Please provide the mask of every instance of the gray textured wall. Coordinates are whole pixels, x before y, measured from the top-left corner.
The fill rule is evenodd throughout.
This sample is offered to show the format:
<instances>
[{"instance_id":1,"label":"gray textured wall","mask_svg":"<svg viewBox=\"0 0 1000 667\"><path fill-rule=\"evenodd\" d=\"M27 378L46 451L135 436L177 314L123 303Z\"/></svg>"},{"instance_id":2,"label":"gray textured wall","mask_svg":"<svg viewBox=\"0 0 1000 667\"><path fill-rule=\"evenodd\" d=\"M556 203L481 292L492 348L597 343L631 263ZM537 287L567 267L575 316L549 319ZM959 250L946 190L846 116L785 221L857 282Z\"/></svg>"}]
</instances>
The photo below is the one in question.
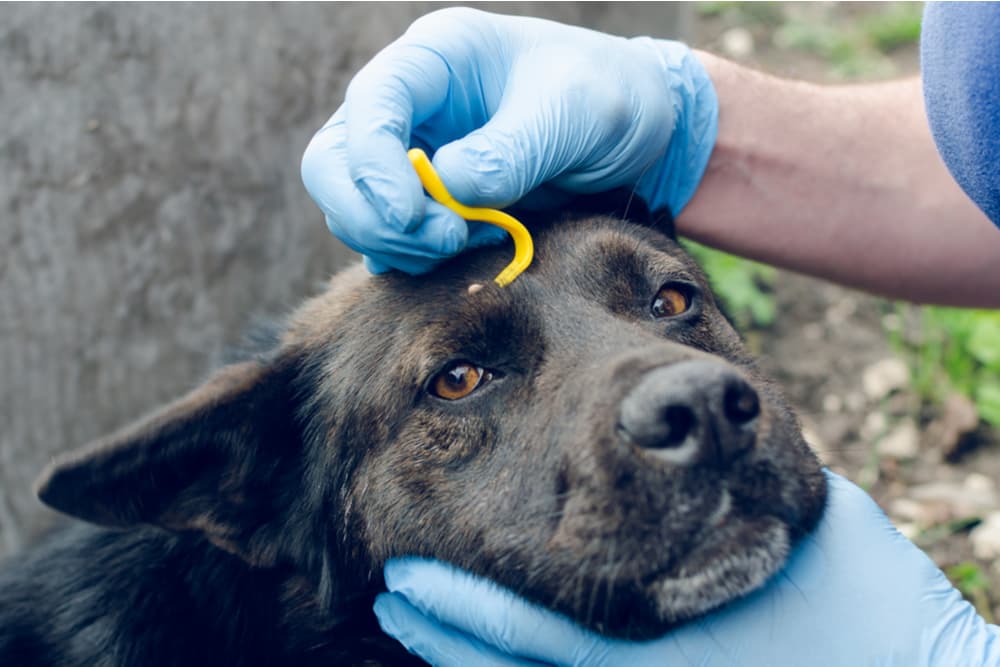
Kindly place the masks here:
<instances>
[{"instance_id":1,"label":"gray textured wall","mask_svg":"<svg viewBox=\"0 0 1000 667\"><path fill-rule=\"evenodd\" d=\"M351 256L329 234L298 180L299 158L312 133L334 111L353 72L430 6L425 4L385 5L83 5L25 4L0 8L0 351L0 556L19 548L50 519L31 494L31 483L50 456L104 434L181 392L202 378L256 316L285 312ZM625 34L678 35L679 8L615 3L563 4L527 3L486 8L545 16Z\"/></svg>"}]
</instances>

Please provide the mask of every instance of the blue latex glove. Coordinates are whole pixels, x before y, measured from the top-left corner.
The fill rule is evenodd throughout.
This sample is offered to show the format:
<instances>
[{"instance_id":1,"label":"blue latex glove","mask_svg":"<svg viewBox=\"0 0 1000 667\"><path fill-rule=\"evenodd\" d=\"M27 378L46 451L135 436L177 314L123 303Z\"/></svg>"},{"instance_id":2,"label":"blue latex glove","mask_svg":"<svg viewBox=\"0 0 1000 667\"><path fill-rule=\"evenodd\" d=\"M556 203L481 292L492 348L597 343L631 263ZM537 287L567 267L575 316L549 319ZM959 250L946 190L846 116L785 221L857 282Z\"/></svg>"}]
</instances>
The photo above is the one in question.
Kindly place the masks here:
<instances>
[{"instance_id":1,"label":"blue latex glove","mask_svg":"<svg viewBox=\"0 0 1000 667\"><path fill-rule=\"evenodd\" d=\"M469 246L501 241L506 233L490 225L471 225L426 197L404 151L410 146L427 149L446 186L459 201L472 206L506 206L545 185L530 198L535 206L555 206L570 193L602 191L631 185L653 208L668 207L676 215L690 199L704 171L716 137L718 102L706 71L684 44L646 38L626 39L537 19L496 15L455 7L420 17L403 36L380 53L357 74L348 87L345 102L308 145L301 164L304 185L325 214L328 227L344 243L367 256L369 268L376 272L394 268L419 274Z\"/></svg>"},{"instance_id":2,"label":"blue latex glove","mask_svg":"<svg viewBox=\"0 0 1000 667\"><path fill-rule=\"evenodd\" d=\"M1000 628L987 624L953 587L933 562L894 528L878 507L863 491L842 477L829 473L829 506L817 530L794 552L785 570L763 589L699 621L685 625L661 639L640 644L606 639L580 628L563 617L533 605L492 584L440 563L415 559L393 560L384 571L389 592L378 597L374 607L382 628L416 654L435 665L525 665L539 662L561 665L733 665L754 666L845 665L953 666L1000 665Z\"/></svg>"}]
</instances>

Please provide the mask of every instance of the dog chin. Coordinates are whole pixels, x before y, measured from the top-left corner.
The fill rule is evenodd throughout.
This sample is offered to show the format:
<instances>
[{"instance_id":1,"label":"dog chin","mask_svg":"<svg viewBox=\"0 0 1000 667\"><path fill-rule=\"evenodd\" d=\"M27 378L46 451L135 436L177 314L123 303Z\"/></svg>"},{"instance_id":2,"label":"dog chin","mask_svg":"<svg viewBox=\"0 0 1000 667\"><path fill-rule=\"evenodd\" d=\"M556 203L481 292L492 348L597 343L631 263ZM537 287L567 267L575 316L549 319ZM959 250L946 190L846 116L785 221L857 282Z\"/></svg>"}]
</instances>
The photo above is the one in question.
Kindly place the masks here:
<instances>
[{"instance_id":1,"label":"dog chin","mask_svg":"<svg viewBox=\"0 0 1000 667\"><path fill-rule=\"evenodd\" d=\"M764 516L741 520L734 517L713 528L711 534L687 554L681 563L651 581L646 588L650 600L654 600L659 618L668 627L702 614L732 600L743 596L760 587L785 564L789 552L791 540L787 526L777 518Z\"/></svg>"}]
</instances>

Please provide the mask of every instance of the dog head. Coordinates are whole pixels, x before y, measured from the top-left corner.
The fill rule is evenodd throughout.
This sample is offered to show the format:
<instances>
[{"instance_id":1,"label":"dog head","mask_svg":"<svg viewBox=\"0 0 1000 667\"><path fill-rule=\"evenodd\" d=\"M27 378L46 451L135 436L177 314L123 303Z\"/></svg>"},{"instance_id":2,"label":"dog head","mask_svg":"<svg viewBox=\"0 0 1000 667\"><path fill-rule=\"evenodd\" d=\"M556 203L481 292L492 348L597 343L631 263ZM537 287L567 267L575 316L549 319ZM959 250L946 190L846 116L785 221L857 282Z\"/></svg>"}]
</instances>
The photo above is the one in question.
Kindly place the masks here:
<instances>
[{"instance_id":1,"label":"dog head","mask_svg":"<svg viewBox=\"0 0 1000 667\"><path fill-rule=\"evenodd\" d=\"M507 247L470 252L427 276L368 275L358 266L335 277L327 290L294 312L274 349L264 356L224 368L200 388L138 424L53 464L39 483L41 499L63 512L100 524L124 527L145 524L200 535L258 567L287 567L302 574L328 607L350 593L375 592L385 559L412 554L443 559L493 580L605 634L648 637L755 589L781 567L794 541L813 527L822 511L826 490L818 462L802 440L795 418L778 391L760 372L717 307L702 272L677 243L652 229L608 217L574 216L534 229L537 258L529 271L503 290L489 282L510 257Z\"/></svg>"}]
</instances>

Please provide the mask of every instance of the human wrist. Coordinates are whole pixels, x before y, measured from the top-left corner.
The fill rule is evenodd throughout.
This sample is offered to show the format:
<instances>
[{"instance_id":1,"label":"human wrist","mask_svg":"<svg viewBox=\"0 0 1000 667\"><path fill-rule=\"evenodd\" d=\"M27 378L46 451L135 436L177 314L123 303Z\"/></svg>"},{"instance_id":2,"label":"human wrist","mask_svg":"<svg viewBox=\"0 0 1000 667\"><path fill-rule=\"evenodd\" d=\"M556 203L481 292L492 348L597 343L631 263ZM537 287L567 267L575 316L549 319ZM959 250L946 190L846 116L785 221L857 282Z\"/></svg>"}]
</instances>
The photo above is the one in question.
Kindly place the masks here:
<instances>
[{"instance_id":1,"label":"human wrist","mask_svg":"<svg viewBox=\"0 0 1000 667\"><path fill-rule=\"evenodd\" d=\"M816 185L827 181L808 172L819 141L825 141L827 137L815 131L817 113L823 113L828 90L816 84L780 78L703 51L695 51L712 80L718 96L719 120L715 145L697 191L682 215L674 215L678 233L699 242L762 261L782 263L773 254L775 246L770 240L775 216L799 220L803 206L791 204L799 191L807 189L810 201L830 194L827 188L815 189Z\"/></svg>"},{"instance_id":2,"label":"human wrist","mask_svg":"<svg viewBox=\"0 0 1000 667\"><path fill-rule=\"evenodd\" d=\"M675 217L691 199L704 174L714 147L718 132L719 102L711 77L698 56L686 45L681 42L640 37L631 40L649 47L656 54L666 83L666 94L670 95L674 118L670 141L662 157L643 174L637 185L637 191L654 210L667 209Z\"/></svg>"}]
</instances>

